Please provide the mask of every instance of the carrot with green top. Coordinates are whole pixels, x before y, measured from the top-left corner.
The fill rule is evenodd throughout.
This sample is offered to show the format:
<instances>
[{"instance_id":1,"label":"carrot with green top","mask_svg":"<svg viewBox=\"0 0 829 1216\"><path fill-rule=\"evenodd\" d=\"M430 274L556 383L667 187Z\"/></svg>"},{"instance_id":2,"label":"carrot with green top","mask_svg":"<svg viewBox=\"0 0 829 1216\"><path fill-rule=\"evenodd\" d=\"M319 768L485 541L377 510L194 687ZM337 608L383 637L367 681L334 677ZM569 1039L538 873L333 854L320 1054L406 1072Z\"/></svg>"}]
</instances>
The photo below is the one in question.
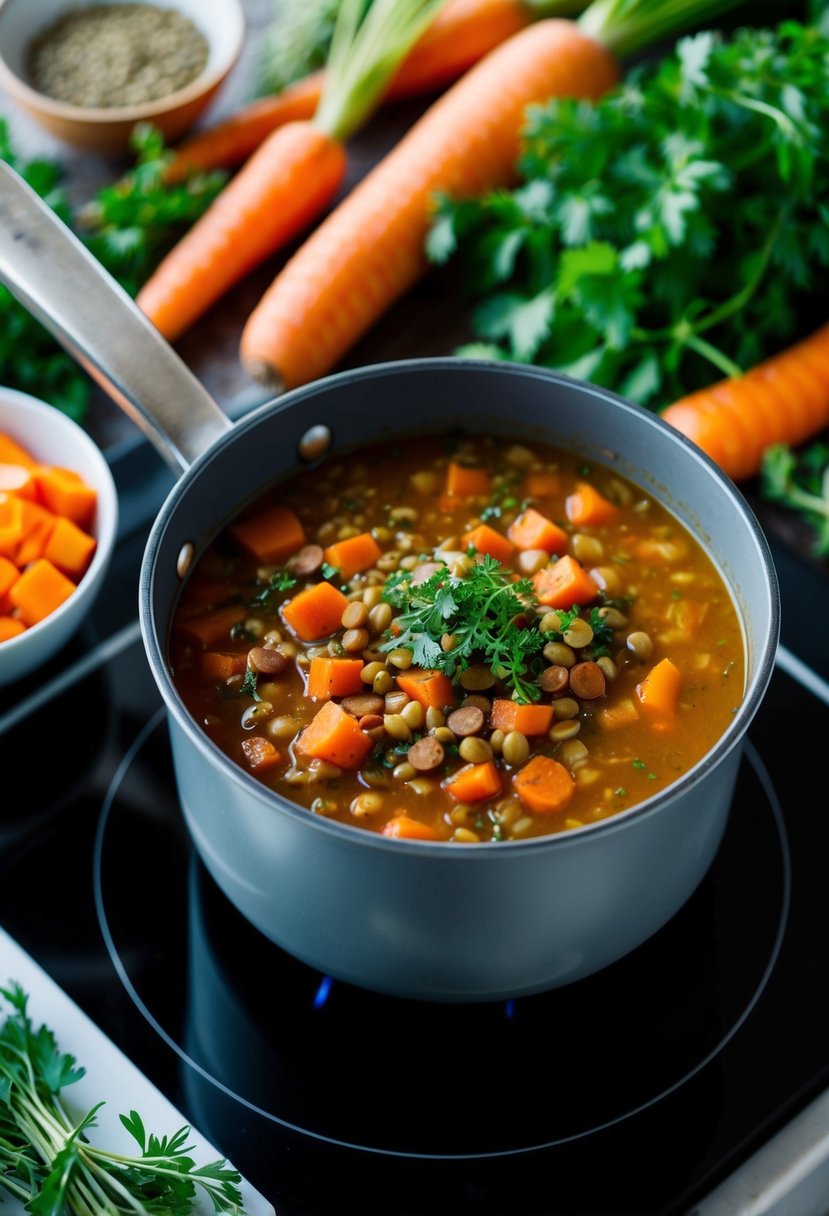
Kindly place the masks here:
<instances>
[{"instance_id":1,"label":"carrot with green top","mask_svg":"<svg viewBox=\"0 0 829 1216\"><path fill-rule=\"evenodd\" d=\"M379 103L390 75L445 0L376 0L364 14L362 0L343 0L335 27L324 88L312 118L292 121L273 130L198 220L164 258L139 291L136 303L170 342L179 337L239 280L309 227L332 202L344 179L347 164L345 142L363 125Z\"/></svg>"},{"instance_id":2,"label":"carrot with green top","mask_svg":"<svg viewBox=\"0 0 829 1216\"><path fill-rule=\"evenodd\" d=\"M384 94L383 102L392 102L443 89L506 39L542 16L568 16L585 8L585 0L450 0L415 43L394 74ZM227 118L188 137L174 149L174 158L165 175L168 182L179 181L191 172L235 167L247 159L274 130L289 122L312 119L324 92L326 74L323 68L289 84L275 94L254 100Z\"/></svg>"},{"instance_id":3,"label":"carrot with green top","mask_svg":"<svg viewBox=\"0 0 829 1216\"><path fill-rule=\"evenodd\" d=\"M690 0L686 3L651 0L595 0L577 21L552 18L532 23L486 55L439 98L397 144L333 210L285 264L250 315L241 335L240 356L249 376L276 391L307 383L327 373L356 341L427 272L426 240L439 194L465 199L515 183L527 107L560 96L593 100L605 93L619 79L618 55L631 52L687 23L688 19L728 6L729 0Z\"/></svg>"}]
</instances>

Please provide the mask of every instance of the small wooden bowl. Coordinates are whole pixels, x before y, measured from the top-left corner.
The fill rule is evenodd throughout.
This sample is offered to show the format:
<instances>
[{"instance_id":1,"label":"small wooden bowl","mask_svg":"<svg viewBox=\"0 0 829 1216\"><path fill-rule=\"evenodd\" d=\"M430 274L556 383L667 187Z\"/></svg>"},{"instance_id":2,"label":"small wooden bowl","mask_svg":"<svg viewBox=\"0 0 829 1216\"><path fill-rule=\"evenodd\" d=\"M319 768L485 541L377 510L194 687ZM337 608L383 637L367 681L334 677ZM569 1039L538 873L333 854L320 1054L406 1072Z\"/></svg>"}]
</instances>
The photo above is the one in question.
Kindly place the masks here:
<instances>
[{"instance_id":1,"label":"small wooden bowl","mask_svg":"<svg viewBox=\"0 0 829 1216\"><path fill-rule=\"evenodd\" d=\"M189 84L166 97L145 104L106 108L85 108L58 101L34 89L29 82L26 60L33 41L57 20L82 6L79 0L0 0L0 86L42 127L59 140L106 157L127 156L133 127L141 121L154 124L170 144L184 134L196 121L220 89L240 56L245 34L245 21L241 0L213 0L208 5L201 0L162 0L160 7L173 8L194 22L208 40L208 62L200 75ZM110 4L125 3L129 0L103 0Z\"/></svg>"}]
</instances>

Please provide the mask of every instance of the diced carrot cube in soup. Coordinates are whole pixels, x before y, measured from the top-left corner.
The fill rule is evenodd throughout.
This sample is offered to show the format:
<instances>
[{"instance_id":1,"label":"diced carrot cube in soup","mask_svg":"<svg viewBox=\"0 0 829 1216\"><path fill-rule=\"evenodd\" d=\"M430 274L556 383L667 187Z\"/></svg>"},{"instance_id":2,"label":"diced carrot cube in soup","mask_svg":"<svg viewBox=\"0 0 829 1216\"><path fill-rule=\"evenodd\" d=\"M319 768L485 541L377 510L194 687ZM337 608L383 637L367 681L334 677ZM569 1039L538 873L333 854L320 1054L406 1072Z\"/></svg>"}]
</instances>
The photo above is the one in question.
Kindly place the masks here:
<instances>
[{"instance_id":1,"label":"diced carrot cube in soup","mask_svg":"<svg viewBox=\"0 0 829 1216\"><path fill-rule=\"evenodd\" d=\"M530 506L517 517L508 530L509 539L521 550L541 549L551 554L561 554L565 552L568 544L568 534L552 521Z\"/></svg>"},{"instance_id":2,"label":"diced carrot cube in soup","mask_svg":"<svg viewBox=\"0 0 829 1216\"><path fill-rule=\"evenodd\" d=\"M434 841L439 839L437 832L429 826L403 813L394 816L383 826L382 834L393 838Z\"/></svg>"},{"instance_id":3,"label":"diced carrot cube in soup","mask_svg":"<svg viewBox=\"0 0 829 1216\"><path fill-rule=\"evenodd\" d=\"M464 766L448 780L443 783L443 788L459 802L471 803L495 797L501 793L501 780L498 770L492 760L479 763L471 763Z\"/></svg>"},{"instance_id":4,"label":"diced carrot cube in soup","mask_svg":"<svg viewBox=\"0 0 829 1216\"><path fill-rule=\"evenodd\" d=\"M636 688L641 707L645 712L657 718L666 719L674 715L677 711L682 679L680 670L668 657L658 662Z\"/></svg>"},{"instance_id":5,"label":"diced carrot cube in soup","mask_svg":"<svg viewBox=\"0 0 829 1216\"><path fill-rule=\"evenodd\" d=\"M301 548L305 543L305 532L300 520L293 511L283 506L276 506L234 525L228 530L236 542L257 560L267 563L282 562Z\"/></svg>"},{"instance_id":6,"label":"diced carrot cube in soup","mask_svg":"<svg viewBox=\"0 0 829 1216\"><path fill-rule=\"evenodd\" d=\"M344 697L361 692L364 688L361 673L365 665L363 659L338 659L319 656L312 658L309 668L307 695L316 699L327 699L331 697Z\"/></svg>"},{"instance_id":7,"label":"diced carrot cube in soup","mask_svg":"<svg viewBox=\"0 0 829 1216\"><path fill-rule=\"evenodd\" d=\"M305 588L282 606L282 616L286 622L302 641L312 641L328 637L338 629L341 623L343 613L350 602L344 594L327 582L322 582Z\"/></svg>"},{"instance_id":8,"label":"diced carrot cube in soup","mask_svg":"<svg viewBox=\"0 0 829 1216\"><path fill-rule=\"evenodd\" d=\"M488 555L503 564L510 562L515 552L516 546L507 538L486 524L482 524L473 530L465 534L462 538L462 542L465 548L472 547L480 553Z\"/></svg>"},{"instance_id":9,"label":"diced carrot cube in soup","mask_svg":"<svg viewBox=\"0 0 829 1216\"><path fill-rule=\"evenodd\" d=\"M467 466L454 461L448 465L446 485L446 494L460 497L489 496L491 488L491 481L489 473L484 468Z\"/></svg>"},{"instance_id":10,"label":"diced carrot cube in soup","mask_svg":"<svg viewBox=\"0 0 829 1216\"><path fill-rule=\"evenodd\" d=\"M326 701L299 737L296 746L299 753L324 760L341 768L353 770L359 767L373 746L373 741L359 726L356 720L333 701Z\"/></svg>"},{"instance_id":11,"label":"diced carrot cube in soup","mask_svg":"<svg viewBox=\"0 0 829 1216\"><path fill-rule=\"evenodd\" d=\"M247 668L247 656L243 653L229 653L213 651L207 651L199 656L199 671L204 678L212 680L225 681L236 675L244 674Z\"/></svg>"},{"instance_id":12,"label":"diced carrot cube in soup","mask_svg":"<svg viewBox=\"0 0 829 1216\"><path fill-rule=\"evenodd\" d=\"M594 488L590 483L580 481L572 494L568 495L565 502L565 511L570 522L578 526L600 525L611 522L617 518L620 510Z\"/></svg>"},{"instance_id":13,"label":"diced carrot cube in soup","mask_svg":"<svg viewBox=\"0 0 829 1216\"><path fill-rule=\"evenodd\" d=\"M561 480L558 474L552 472L537 471L526 474L523 485L523 496L530 498L542 498L556 495L560 490Z\"/></svg>"},{"instance_id":14,"label":"diced carrot cube in soup","mask_svg":"<svg viewBox=\"0 0 829 1216\"><path fill-rule=\"evenodd\" d=\"M539 814L551 814L560 812L568 805L575 792L575 782L568 769L554 759L543 755L535 755L513 776L513 787L525 807L532 812Z\"/></svg>"},{"instance_id":15,"label":"diced carrot cube in soup","mask_svg":"<svg viewBox=\"0 0 829 1216\"><path fill-rule=\"evenodd\" d=\"M437 670L413 668L397 673L397 686L408 695L410 699L418 702L426 709L432 708L442 710L448 707L454 707L457 700L449 677Z\"/></svg>"},{"instance_id":16,"label":"diced carrot cube in soup","mask_svg":"<svg viewBox=\"0 0 829 1216\"><path fill-rule=\"evenodd\" d=\"M382 554L382 550L370 532L365 532L335 543L324 550L325 562L338 569L343 579L349 579L355 574L360 573L371 568Z\"/></svg>"},{"instance_id":17,"label":"diced carrot cube in soup","mask_svg":"<svg viewBox=\"0 0 829 1216\"><path fill-rule=\"evenodd\" d=\"M539 571L533 577L533 582L539 603L556 608L570 609L576 604L582 606L593 601L599 593L598 585L588 572L570 555L566 554L550 565Z\"/></svg>"},{"instance_id":18,"label":"diced carrot cube in soup","mask_svg":"<svg viewBox=\"0 0 829 1216\"><path fill-rule=\"evenodd\" d=\"M518 731L527 736L540 736L546 734L554 721L554 709L553 705L533 704L523 704L507 699L497 699L493 701L490 717L490 725L493 730L501 730L505 732Z\"/></svg>"},{"instance_id":19,"label":"diced carrot cube in soup","mask_svg":"<svg viewBox=\"0 0 829 1216\"><path fill-rule=\"evenodd\" d=\"M205 649L211 649L230 639L231 630L246 617L246 609L239 604L209 611L189 617L180 618L176 623L176 629L191 642L201 645Z\"/></svg>"}]
</instances>

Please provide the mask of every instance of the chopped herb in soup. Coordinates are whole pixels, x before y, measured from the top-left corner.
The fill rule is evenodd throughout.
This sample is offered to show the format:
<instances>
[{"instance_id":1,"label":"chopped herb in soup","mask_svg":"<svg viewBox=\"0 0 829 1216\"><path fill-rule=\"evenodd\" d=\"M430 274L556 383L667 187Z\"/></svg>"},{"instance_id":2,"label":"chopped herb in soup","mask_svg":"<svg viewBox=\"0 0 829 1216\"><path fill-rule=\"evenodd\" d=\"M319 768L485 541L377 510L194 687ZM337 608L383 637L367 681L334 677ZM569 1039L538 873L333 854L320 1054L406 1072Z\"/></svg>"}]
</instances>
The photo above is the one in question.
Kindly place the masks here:
<instances>
[{"instance_id":1,"label":"chopped herb in soup","mask_svg":"<svg viewBox=\"0 0 829 1216\"><path fill-rule=\"evenodd\" d=\"M177 608L170 651L175 684L194 719L228 756L274 790L319 815L390 836L431 841L494 842L567 831L624 811L672 783L710 749L727 727L744 691L744 646L738 615L722 578L698 540L653 497L615 472L548 447L483 438L422 437L363 449L283 482L225 529L195 566Z\"/></svg>"}]
</instances>

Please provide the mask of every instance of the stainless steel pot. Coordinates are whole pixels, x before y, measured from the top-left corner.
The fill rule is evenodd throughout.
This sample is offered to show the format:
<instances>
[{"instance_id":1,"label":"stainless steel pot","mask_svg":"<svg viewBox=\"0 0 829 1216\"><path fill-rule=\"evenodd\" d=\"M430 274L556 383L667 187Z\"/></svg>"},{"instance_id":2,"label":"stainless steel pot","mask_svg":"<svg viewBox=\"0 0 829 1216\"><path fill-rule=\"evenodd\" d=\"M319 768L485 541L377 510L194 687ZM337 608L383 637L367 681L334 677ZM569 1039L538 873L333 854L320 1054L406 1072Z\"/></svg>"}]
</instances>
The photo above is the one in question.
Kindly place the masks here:
<instances>
[{"instance_id":1,"label":"stainless steel pot","mask_svg":"<svg viewBox=\"0 0 829 1216\"><path fill-rule=\"evenodd\" d=\"M230 900L263 934L315 968L369 989L437 1001L479 1001L527 994L576 981L622 958L665 925L702 882L725 830L745 735L770 681L779 630L778 586L767 542L742 495L705 455L657 417L604 390L529 366L444 359L412 360L372 366L327 377L261 407L233 426L128 298L9 170L0 174L0 278L72 350L146 431L181 475L158 517L147 545L140 581L140 619L148 659L166 705L179 798L190 835L207 869ZM513 439L544 440L600 461L642 485L690 527L716 560L734 595L744 625L748 673L744 698L730 726L715 747L668 790L610 819L564 834L492 846L399 841L325 820L272 793L223 755L190 718L171 679L166 652L171 620L185 572L224 523L269 484L325 453L390 435L448 428L452 423Z\"/></svg>"}]
</instances>

